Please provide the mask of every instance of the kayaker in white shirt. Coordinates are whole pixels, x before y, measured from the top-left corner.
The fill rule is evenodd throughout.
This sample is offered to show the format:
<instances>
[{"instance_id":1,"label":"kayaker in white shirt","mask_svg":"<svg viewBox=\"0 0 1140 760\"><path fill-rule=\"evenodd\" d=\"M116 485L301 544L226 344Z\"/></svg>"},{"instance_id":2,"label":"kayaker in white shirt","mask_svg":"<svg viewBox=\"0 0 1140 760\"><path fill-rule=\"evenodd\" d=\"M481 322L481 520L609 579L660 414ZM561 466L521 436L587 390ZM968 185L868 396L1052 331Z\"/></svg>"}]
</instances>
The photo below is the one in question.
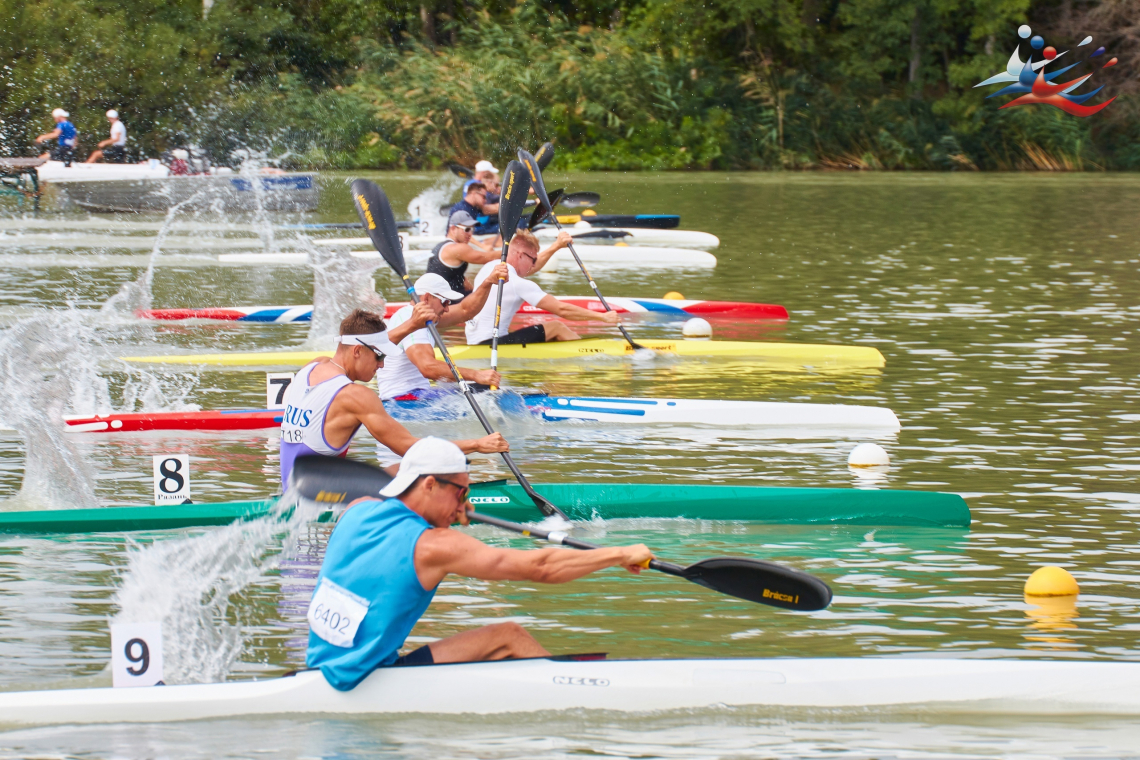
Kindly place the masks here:
<instances>
[{"instance_id":1,"label":"kayaker in white shirt","mask_svg":"<svg viewBox=\"0 0 1140 760\"><path fill-rule=\"evenodd\" d=\"M102 159L109 163L126 163L127 157L126 153L127 133L126 127L119 118L118 110L110 109L105 113L110 125L110 138L99 142L96 150L91 153L85 163L94 163Z\"/></svg>"},{"instance_id":2,"label":"kayaker in white shirt","mask_svg":"<svg viewBox=\"0 0 1140 760\"><path fill-rule=\"evenodd\" d=\"M502 345L576 340L581 337L562 322L550 321L532 325L510 333L509 325L524 302L567 320L576 321L601 321L612 325L618 323L618 314L614 311L597 313L559 300L547 294L535 283L525 278L553 253L550 249L539 254L540 243L528 230L519 230L513 238L508 249L507 262L511 276L504 286L498 343ZM487 302L476 316L467 322L466 329L467 345L491 344L494 331L497 293L494 286ZM482 268L475 279L476 289L491 276L493 265L489 263Z\"/></svg>"},{"instance_id":3,"label":"kayaker in white shirt","mask_svg":"<svg viewBox=\"0 0 1140 760\"><path fill-rule=\"evenodd\" d=\"M504 622L471 629L418 648L400 657L399 651L415 625L427 609L441 582L450 575L489 581L522 581L552 584L565 583L606 568L622 567L635 574L655 555L643 544L580 551L551 548L520 550L490 547L471 535L449 528L455 522L466 524L470 479L464 453L453 443L426 436L409 448L394 479L374 497L356 500L343 515L331 535L307 615L310 631L306 662L309 668L319 668L330 685L343 692L354 688L378 667L495 660L549 656L549 652L516 622Z\"/></svg>"},{"instance_id":4,"label":"kayaker in white shirt","mask_svg":"<svg viewBox=\"0 0 1140 760\"><path fill-rule=\"evenodd\" d=\"M453 381L453 374L445 361L436 358L434 343L422 313L418 314L416 308L409 304L396 312L387 321L390 332L410 323L419 328L398 342L400 351L388 357L376 375L378 395L383 401L430 389L432 380ZM509 273L507 265L497 262L493 266L491 276L477 289L465 298L462 293L453 290L442 276L432 273L423 274L413 285L421 303L430 311L431 319L440 330L466 321L483 307L499 277L507 277ZM460 373L465 380L488 386L501 384L500 374L490 369L478 370L459 367Z\"/></svg>"}]
</instances>

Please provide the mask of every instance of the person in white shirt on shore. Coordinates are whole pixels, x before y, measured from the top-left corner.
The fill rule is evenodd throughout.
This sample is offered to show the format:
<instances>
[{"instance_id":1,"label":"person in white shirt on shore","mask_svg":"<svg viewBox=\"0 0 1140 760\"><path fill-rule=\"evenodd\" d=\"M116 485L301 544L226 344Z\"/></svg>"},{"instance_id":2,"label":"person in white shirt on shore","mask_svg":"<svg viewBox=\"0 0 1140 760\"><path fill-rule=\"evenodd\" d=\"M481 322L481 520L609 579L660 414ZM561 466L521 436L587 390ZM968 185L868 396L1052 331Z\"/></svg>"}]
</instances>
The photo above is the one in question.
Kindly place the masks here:
<instances>
[{"instance_id":1,"label":"person in white shirt on shore","mask_svg":"<svg viewBox=\"0 0 1140 760\"><path fill-rule=\"evenodd\" d=\"M561 301L547 294L535 283L525 278L533 271L540 258L538 240L528 230L521 230L513 237L508 250L507 264L511 274L504 286L498 341L500 345L536 343L577 340L581 337L562 322L548 321L509 332L509 325L524 302L567 320L576 321L601 321L611 325L618 324L618 313L613 311L598 313ZM476 290L489 280L494 282L490 296L477 315L468 321L465 328L468 345L490 345L493 339L497 296L496 291L499 274L494 273L494 262L484 265L474 280Z\"/></svg>"},{"instance_id":2,"label":"person in white shirt on shore","mask_svg":"<svg viewBox=\"0 0 1140 760\"><path fill-rule=\"evenodd\" d=\"M403 325L420 327L397 343L401 351L387 357L376 375L378 396L383 400L412 400L424 398L432 392L430 381L453 381L454 376L445 361L436 357L434 343L425 322L430 318L440 330L464 322L484 307L500 276L506 278L509 273L508 266L497 261L491 267L492 275L466 297L451 288L441 275L426 273L415 282L414 289L420 300L419 306L405 305L387 320L389 332ZM459 371L464 380L481 385L500 385L500 374L490 369L478 370L459 367Z\"/></svg>"}]
</instances>

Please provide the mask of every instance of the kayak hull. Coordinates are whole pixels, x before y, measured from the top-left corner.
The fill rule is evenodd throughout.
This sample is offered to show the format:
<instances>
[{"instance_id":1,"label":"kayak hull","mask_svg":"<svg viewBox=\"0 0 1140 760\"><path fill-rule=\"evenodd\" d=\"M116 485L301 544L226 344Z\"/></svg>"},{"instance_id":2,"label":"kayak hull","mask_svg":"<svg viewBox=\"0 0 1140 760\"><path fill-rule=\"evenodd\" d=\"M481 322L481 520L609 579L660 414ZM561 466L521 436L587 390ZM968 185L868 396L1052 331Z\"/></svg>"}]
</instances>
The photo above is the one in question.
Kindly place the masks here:
<instances>
[{"instance_id":1,"label":"kayak hull","mask_svg":"<svg viewBox=\"0 0 1140 760\"><path fill-rule=\"evenodd\" d=\"M594 483L532 484L537 492L559 506L572 520L679 518L783 524L849 524L875 526L969 527L971 516L966 502L957 494L887 489L797 488L692 484ZM270 499L249 501L167 506L108 507L91 509L0 511L0 534L55 534L161 530L187 527L221 525L268 515L275 503ZM502 480L473 484L469 500L479 510L511 521L530 521L538 515L533 503L520 486ZM331 512L320 519L332 519Z\"/></svg>"},{"instance_id":2,"label":"kayak hull","mask_svg":"<svg viewBox=\"0 0 1140 760\"><path fill-rule=\"evenodd\" d=\"M550 396L545 394L525 394L501 393L493 398L503 412L520 415L531 414L550 422L578 421L617 424L700 424L726 428L770 431L775 434L785 431L792 436L829 431L859 430L885 434L898 432L902 426L891 409L843 405L691 399ZM272 429L280 426L282 412L273 410L227 410L115 414L64 418L70 432L121 433L197 431L212 432ZM458 409L452 404L439 405L438 398L389 400L385 405L394 418L401 421L451 421L471 415L466 405ZM454 394L440 394L441 398L450 399Z\"/></svg>"},{"instance_id":3,"label":"kayak hull","mask_svg":"<svg viewBox=\"0 0 1140 760\"><path fill-rule=\"evenodd\" d=\"M689 249L645 246L576 244L575 249L583 263L592 269L619 268L714 268L717 264L716 256L708 252ZM307 264L308 253L275 253L239 253L218 255L218 262L234 264L258 264L272 266L294 266ZM560 250L552 256L543 271L548 271L565 266L577 271L577 265L569 250ZM372 244L368 238L345 238L315 241L319 246L360 246ZM404 248L408 266L425 267L430 255L430 251ZM374 249L349 252L356 259L383 261Z\"/></svg>"},{"instance_id":4,"label":"kayak hull","mask_svg":"<svg viewBox=\"0 0 1140 760\"><path fill-rule=\"evenodd\" d=\"M624 314L648 314L685 319L695 316L722 318L766 320L788 320L787 308L779 305L739 302L614 297L606 300L612 310ZM141 319L166 320L183 320L192 319L273 323L311 322L312 305L291 305L287 306L268 306L137 310L134 315ZM556 296L557 300L597 312L606 311L597 297L571 296ZM384 317L389 318L408 302L387 303ZM544 310L524 303L519 314L550 314Z\"/></svg>"},{"instance_id":5,"label":"kayak hull","mask_svg":"<svg viewBox=\"0 0 1140 760\"><path fill-rule=\"evenodd\" d=\"M684 357L703 357L748 358L775 368L848 369L882 368L886 363L878 349L867 346L839 346L767 342L725 341L703 341L640 339L638 344L657 351ZM138 363L247 367L302 366L329 352L284 351L280 352L266 352L125 357L126 361ZM566 359L599 356L632 356L635 352L626 341L615 339L586 339L571 341L536 344L499 346L500 359ZM450 355L458 361L490 358L490 346L457 345L449 348Z\"/></svg>"},{"instance_id":6,"label":"kayak hull","mask_svg":"<svg viewBox=\"0 0 1140 760\"><path fill-rule=\"evenodd\" d=\"M0 725L36 725L169 722L268 715L503 714L587 709L632 713L727 707L854 709L862 711L924 710L939 713L1053 715L1140 715L1140 663L1027 660L991 660L916 658L851 658L602 660L536 659L381 668L373 672L354 691L340 692L330 686L318 670L280 678L232 683L0 693Z\"/></svg>"}]
</instances>

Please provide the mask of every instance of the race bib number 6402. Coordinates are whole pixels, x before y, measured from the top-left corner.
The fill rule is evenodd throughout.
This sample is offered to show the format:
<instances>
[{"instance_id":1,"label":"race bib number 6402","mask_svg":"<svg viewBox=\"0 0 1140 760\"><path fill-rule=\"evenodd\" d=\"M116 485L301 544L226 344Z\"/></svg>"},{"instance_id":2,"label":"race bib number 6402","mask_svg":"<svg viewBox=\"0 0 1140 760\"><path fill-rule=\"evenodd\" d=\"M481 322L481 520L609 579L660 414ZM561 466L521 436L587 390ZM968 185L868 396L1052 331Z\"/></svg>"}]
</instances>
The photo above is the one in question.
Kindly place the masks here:
<instances>
[{"instance_id":1,"label":"race bib number 6402","mask_svg":"<svg viewBox=\"0 0 1140 760\"><path fill-rule=\"evenodd\" d=\"M322 578L311 600L307 616L312 632L332 645L347 648L352 646L359 626L368 610L369 602L332 582L326 578Z\"/></svg>"}]
</instances>

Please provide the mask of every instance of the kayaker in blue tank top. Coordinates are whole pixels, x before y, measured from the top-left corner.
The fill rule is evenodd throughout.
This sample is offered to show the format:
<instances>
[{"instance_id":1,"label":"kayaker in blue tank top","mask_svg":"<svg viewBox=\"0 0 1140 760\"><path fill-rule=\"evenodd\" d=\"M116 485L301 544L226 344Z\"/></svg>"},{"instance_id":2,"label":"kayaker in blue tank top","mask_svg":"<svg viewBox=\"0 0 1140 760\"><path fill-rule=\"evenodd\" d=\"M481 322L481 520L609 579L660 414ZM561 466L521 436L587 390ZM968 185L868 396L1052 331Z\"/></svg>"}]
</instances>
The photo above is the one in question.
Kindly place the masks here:
<instances>
[{"instance_id":1,"label":"kayaker in blue tank top","mask_svg":"<svg viewBox=\"0 0 1140 760\"><path fill-rule=\"evenodd\" d=\"M342 691L353 689L378 667L548 656L549 652L517 623L507 622L478 628L436 641L400 657L399 649L429 605L440 582L450 574L491 581L514 580L561 584L604 568L622 566L636 574L653 555L643 544L583 551L546 548L527 551L489 547L473 537L450 528L455 521L465 524L469 483L466 460L457 445L430 436L419 440L406 452L396 478L378 494L384 499L361 499L353 503L332 532L307 616L310 626L307 665L321 670L329 684Z\"/></svg>"}]
</instances>

